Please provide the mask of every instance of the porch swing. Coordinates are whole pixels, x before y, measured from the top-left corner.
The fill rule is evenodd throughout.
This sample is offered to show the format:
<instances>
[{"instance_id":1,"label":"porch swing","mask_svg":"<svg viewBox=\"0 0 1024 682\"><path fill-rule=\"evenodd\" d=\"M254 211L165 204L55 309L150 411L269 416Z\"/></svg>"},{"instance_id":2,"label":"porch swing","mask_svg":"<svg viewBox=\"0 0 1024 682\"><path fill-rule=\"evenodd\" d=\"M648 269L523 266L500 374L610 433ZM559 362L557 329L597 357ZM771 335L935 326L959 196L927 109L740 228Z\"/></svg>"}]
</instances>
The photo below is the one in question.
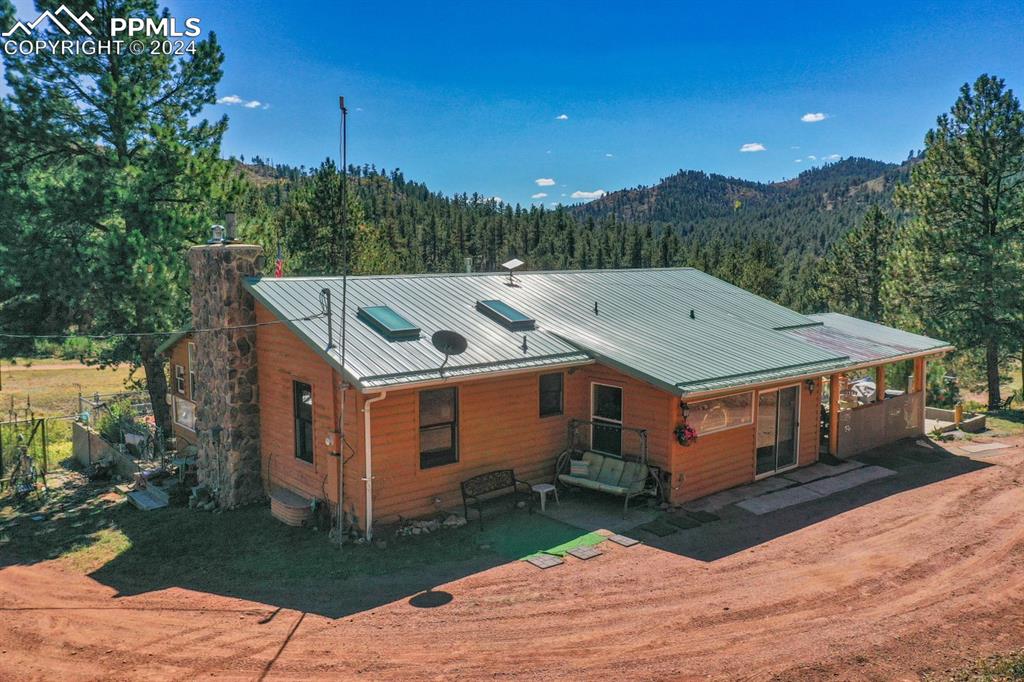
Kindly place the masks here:
<instances>
[{"instance_id":1,"label":"porch swing","mask_svg":"<svg viewBox=\"0 0 1024 682\"><path fill-rule=\"evenodd\" d=\"M623 517L627 513L630 500L643 496L649 496L659 500L663 499L663 493L660 467L650 465L648 459L647 431L604 422L573 419L569 421L568 428L567 448L556 458L554 485L589 489L623 497ZM636 435L639 441L639 454L614 454L593 449L594 434L601 431L607 436L617 432L620 445L622 435L627 433Z\"/></svg>"}]
</instances>

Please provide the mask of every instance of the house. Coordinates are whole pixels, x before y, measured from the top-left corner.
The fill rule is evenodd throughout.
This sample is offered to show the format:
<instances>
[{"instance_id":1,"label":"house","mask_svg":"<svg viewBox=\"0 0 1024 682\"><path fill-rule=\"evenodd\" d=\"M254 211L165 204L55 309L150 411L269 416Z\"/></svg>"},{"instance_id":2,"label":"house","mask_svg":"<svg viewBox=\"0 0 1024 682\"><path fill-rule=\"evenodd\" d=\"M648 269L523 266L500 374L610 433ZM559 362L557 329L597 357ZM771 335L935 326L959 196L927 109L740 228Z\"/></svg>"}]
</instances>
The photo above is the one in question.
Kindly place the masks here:
<instances>
[{"instance_id":1,"label":"house","mask_svg":"<svg viewBox=\"0 0 1024 682\"><path fill-rule=\"evenodd\" d=\"M171 335L157 347L157 353L168 357L168 369L167 384L168 388L167 401L171 415L173 432L178 449L196 445L195 418L195 399L197 384L195 369L196 363L196 347L190 327Z\"/></svg>"},{"instance_id":2,"label":"house","mask_svg":"<svg viewBox=\"0 0 1024 682\"><path fill-rule=\"evenodd\" d=\"M370 535L373 526L458 505L460 481L495 468L514 468L518 476L532 482L551 481L555 457L564 449L572 420L589 422L584 434L590 448L613 454L637 454L628 429L643 430L650 463L660 468L666 493L674 503L690 500L817 461L822 448L842 457L891 440L923 433L925 360L951 350L948 343L841 315L802 315L691 268L589 271L373 276L275 278L259 276L263 258L258 247L233 244L195 247L189 252L193 281L193 317L196 328L225 328L223 332L196 334L198 378L204 389L197 405L201 476L215 483L227 505L282 490L300 499L340 500L347 517ZM877 397L864 405L847 399L844 376L874 371ZM914 374L905 391L885 390L886 365L911 362ZM447 356L430 341L441 330L455 331L466 340L465 352ZM696 430L697 442L681 444L674 432L683 424Z\"/></svg>"}]
</instances>

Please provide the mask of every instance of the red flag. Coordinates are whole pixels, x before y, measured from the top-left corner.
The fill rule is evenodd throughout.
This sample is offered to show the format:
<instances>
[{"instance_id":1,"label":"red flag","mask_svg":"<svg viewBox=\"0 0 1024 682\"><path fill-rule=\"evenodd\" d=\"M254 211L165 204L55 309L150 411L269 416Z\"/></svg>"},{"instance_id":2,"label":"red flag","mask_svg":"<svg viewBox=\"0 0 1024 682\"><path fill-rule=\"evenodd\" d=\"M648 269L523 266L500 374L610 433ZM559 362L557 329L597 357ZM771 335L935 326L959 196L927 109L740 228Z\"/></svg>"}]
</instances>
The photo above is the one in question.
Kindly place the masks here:
<instances>
[{"instance_id":1,"label":"red flag","mask_svg":"<svg viewBox=\"0 0 1024 682\"><path fill-rule=\"evenodd\" d=\"M275 271L274 275L277 279L283 276L283 261L282 250L279 244L277 250L277 255L275 263Z\"/></svg>"}]
</instances>

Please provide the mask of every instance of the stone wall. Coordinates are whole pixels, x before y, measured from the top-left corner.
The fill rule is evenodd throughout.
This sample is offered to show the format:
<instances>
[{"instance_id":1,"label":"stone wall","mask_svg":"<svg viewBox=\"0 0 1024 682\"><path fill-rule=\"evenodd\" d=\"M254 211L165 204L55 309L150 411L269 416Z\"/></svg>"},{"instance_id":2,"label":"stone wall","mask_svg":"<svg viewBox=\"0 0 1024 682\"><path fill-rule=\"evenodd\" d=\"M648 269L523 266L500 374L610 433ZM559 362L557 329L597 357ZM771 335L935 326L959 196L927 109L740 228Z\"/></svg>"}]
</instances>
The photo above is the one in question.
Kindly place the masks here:
<instances>
[{"instance_id":1,"label":"stone wall","mask_svg":"<svg viewBox=\"0 0 1024 682\"><path fill-rule=\"evenodd\" d=\"M195 395L199 482L211 486L220 505L229 508L264 498L260 467L258 383L255 346L257 330L253 327L227 330L222 328L255 324L255 301L243 288L243 278L260 273L264 261L261 247L241 244L196 246L189 250L188 259L191 272L192 313L193 329L218 329L222 331L195 333L197 386Z\"/></svg>"}]
</instances>

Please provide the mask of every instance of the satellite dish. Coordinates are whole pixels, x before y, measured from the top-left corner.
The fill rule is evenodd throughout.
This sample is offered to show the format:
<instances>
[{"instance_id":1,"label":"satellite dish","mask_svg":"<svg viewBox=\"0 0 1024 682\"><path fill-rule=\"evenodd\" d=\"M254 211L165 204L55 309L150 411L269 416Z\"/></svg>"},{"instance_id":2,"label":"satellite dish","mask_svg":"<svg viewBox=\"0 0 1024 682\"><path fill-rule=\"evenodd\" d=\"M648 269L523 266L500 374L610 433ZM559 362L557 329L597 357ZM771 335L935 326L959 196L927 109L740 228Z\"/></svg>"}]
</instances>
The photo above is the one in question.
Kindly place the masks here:
<instances>
[{"instance_id":1,"label":"satellite dish","mask_svg":"<svg viewBox=\"0 0 1024 682\"><path fill-rule=\"evenodd\" d=\"M430 339L434 347L445 355L445 359L438 371L443 379L443 371L451 355L458 355L464 352L467 348L467 340L460 334L454 331L448 330L441 330L434 333Z\"/></svg>"},{"instance_id":2,"label":"satellite dish","mask_svg":"<svg viewBox=\"0 0 1024 682\"><path fill-rule=\"evenodd\" d=\"M525 264L522 260L515 258L502 264L501 268L507 269L509 278L507 284L509 286L517 286L517 281L512 272Z\"/></svg>"},{"instance_id":3,"label":"satellite dish","mask_svg":"<svg viewBox=\"0 0 1024 682\"><path fill-rule=\"evenodd\" d=\"M430 339L435 348L447 356L462 354L467 348L468 344L466 339L460 334L454 331L446 330L441 330L434 333Z\"/></svg>"}]
</instances>

